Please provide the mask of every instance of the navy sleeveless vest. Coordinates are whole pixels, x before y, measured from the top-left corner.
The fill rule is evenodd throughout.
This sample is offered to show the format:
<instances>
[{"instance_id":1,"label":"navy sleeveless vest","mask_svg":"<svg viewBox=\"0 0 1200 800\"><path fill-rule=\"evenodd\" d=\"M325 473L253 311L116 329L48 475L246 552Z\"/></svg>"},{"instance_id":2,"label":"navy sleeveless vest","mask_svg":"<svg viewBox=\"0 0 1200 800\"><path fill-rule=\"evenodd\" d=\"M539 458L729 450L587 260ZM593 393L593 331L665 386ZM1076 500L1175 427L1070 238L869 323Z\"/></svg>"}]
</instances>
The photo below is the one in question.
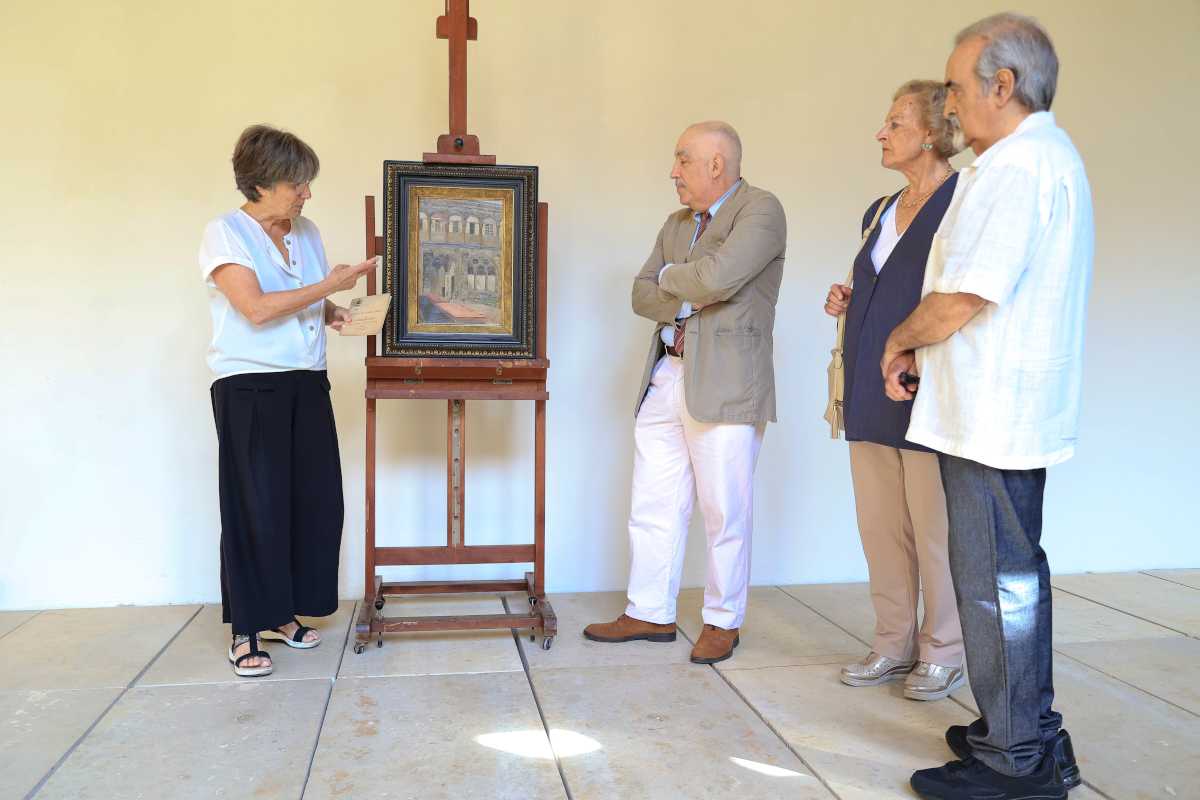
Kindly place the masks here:
<instances>
[{"instance_id":1,"label":"navy sleeveless vest","mask_svg":"<svg viewBox=\"0 0 1200 800\"><path fill-rule=\"evenodd\" d=\"M879 365L887 337L920 303L925 267L932 240L950 203L957 181L956 174L949 177L928 200L899 240L877 276L870 254L878 238L883 219L861 249L854 265L854 286L847 317L844 348L845 390L844 417L846 440L865 441L898 448L922 451L929 449L905 440L913 401L895 402L886 397ZM881 198L867 208L860 231L865 230L875 212Z\"/></svg>"}]
</instances>

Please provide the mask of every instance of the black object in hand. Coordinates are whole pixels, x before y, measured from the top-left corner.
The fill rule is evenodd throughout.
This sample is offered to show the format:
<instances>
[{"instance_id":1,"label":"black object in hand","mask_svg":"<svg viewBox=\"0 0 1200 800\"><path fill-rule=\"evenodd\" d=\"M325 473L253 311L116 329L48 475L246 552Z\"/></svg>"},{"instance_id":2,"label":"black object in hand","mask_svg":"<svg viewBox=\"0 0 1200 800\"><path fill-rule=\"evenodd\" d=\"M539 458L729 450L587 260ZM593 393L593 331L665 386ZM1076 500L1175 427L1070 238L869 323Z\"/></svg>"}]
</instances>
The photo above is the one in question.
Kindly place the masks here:
<instances>
[{"instance_id":1,"label":"black object in hand","mask_svg":"<svg viewBox=\"0 0 1200 800\"><path fill-rule=\"evenodd\" d=\"M899 382L907 388L910 387L915 387L919 385L920 381L919 376L904 371L899 374Z\"/></svg>"}]
</instances>

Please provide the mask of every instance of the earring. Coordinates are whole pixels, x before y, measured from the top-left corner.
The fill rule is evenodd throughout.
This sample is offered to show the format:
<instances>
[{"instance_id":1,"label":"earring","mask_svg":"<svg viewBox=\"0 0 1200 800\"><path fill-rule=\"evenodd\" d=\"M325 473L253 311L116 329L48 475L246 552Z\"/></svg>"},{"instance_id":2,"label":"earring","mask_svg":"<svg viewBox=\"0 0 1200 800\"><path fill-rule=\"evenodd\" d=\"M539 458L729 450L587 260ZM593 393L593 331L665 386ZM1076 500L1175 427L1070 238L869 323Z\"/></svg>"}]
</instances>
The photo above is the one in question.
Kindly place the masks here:
<instances>
[{"instance_id":1,"label":"earring","mask_svg":"<svg viewBox=\"0 0 1200 800\"><path fill-rule=\"evenodd\" d=\"M928 151L932 150L933 146L929 143L922 143L921 147L922 147L923 150Z\"/></svg>"}]
</instances>

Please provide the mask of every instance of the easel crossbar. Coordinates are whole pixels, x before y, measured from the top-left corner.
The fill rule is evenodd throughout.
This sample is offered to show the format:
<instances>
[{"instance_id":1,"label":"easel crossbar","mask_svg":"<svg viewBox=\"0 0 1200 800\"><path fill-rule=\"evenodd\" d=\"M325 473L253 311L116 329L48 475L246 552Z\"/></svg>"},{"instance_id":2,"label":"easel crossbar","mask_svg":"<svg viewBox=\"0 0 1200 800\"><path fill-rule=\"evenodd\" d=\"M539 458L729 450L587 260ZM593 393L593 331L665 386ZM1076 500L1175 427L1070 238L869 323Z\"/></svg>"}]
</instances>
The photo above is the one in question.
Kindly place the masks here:
<instances>
[{"instance_id":1,"label":"easel crossbar","mask_svg":"<svg viewBox=\"0 0 1200 800\"><path fill-rule=\"evenodd\" d=\"M541 615L523 614L509 614L487 615L443 616L389 617L375 625L375 630L387 633L444 631L542 628L543 621Z\"/></svg>"},{"instance_id":2,"label":"easel crossbar","mask_svg":"<svg viewBox=\"0 0 1200 800\"><path fill-rule=\"evenodd\" d=\"M528 588L528 583L523 580L502 581L478 580L474 581L417 581L397 583L381 583L378 595L391 596L474 593L508 593L525 592Z\"/></svg>"},{"instance_id":3,"label":"easel crossbar","mask_svg":"<svg viewBox=\"0 0 1200 800\"><path fill-rule=\"evenodd\" d=\"M518 563L534 563L536 556L535 545L491 545L471 546L457 547L436 546L430 547L375 547L375 566L444 565Z\"/></svg>"}]
</instances>

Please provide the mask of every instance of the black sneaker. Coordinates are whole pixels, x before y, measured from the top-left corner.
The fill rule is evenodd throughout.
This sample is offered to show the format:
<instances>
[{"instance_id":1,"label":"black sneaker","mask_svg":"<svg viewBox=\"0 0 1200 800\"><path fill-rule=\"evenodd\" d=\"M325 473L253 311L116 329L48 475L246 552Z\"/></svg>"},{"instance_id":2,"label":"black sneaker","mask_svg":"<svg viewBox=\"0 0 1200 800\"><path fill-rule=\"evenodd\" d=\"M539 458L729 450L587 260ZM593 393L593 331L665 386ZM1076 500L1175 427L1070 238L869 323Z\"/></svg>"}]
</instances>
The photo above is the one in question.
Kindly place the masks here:
<instances>
[{"instance_id":1,"label":"black sneaker","mask_svg":"<svg viewBox=\"0 0 1200 800\"><path fill-rule=\"evenodd\" d=\"M1060 729L1050 744L1050 752L1053 756L1062 777L1063 783L1068 790L1077 787L1081 782L1081 776L1068 732ZM973 754L967 739L967 726L950 726L945 733L945 739L952 752L960 759L965 759Z\"/></svg>"},{"instance_id":2,"label":"black sneaker","mask_svg":"<svg viewBox=\"0 0 1200 800\"><path fill-rule=\"evenodd\" d=\"M1066 800L1067 792L1053 758L1046 756L1035 772L1025 776L1015 777L1004 775L991 769L974 757L952 762L938 768L917 771L911 776L910 785L919 797L929 800Z\"/></svg>"}]
</instances>

